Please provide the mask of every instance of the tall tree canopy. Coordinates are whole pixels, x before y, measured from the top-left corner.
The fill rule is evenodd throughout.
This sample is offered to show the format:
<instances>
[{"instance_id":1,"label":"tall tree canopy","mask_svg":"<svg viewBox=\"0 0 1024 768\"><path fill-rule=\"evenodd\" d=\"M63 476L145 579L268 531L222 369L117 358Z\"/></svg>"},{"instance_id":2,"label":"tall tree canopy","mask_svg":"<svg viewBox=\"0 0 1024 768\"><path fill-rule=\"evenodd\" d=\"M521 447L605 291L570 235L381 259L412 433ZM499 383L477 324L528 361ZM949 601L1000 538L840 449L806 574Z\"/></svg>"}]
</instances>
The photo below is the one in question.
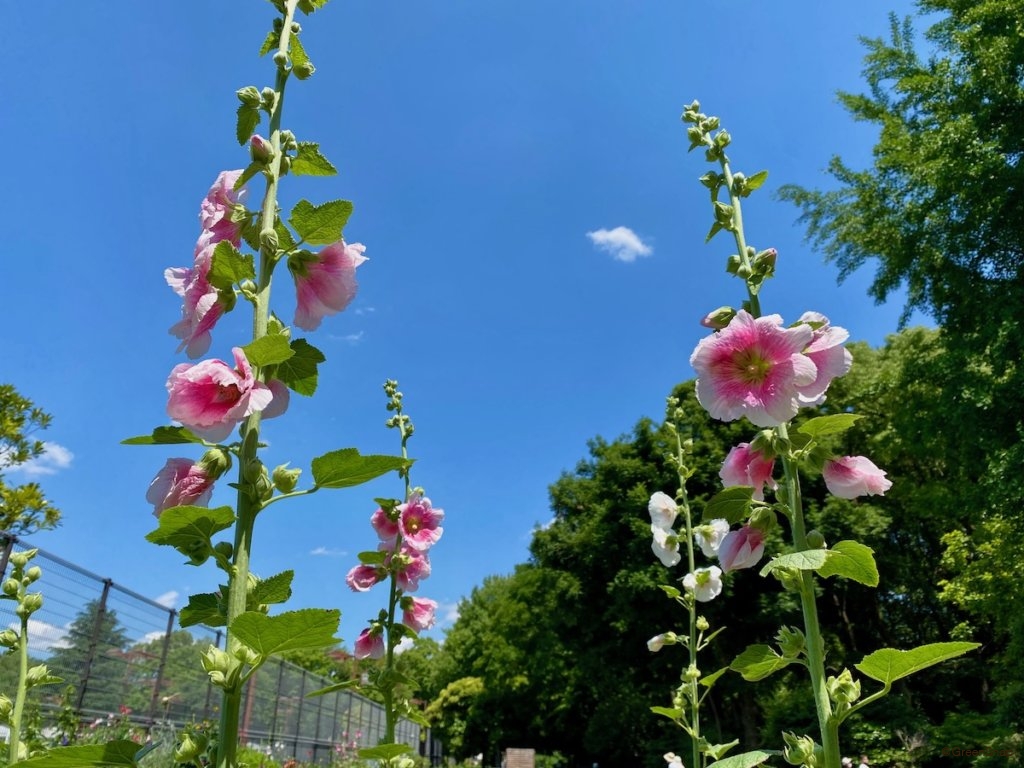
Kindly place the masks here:
<instances>
[{"instance_id":1,"label":"tall tree canopy","mask_svg":"<svg viewBox=\"0 0 1024 768\"><path fill-rule=\"evenodd\" d=\"M45 443L33 437L33 433L50 426L51 416L24 397L10 384L0 384L0 529L18 535L30 534L41 529L52 529L59 523L60 511L46 499L40 486L35 481L13 487L4 481L4 473L42 455L45 451Z\"/></svg>"}]
</instances>

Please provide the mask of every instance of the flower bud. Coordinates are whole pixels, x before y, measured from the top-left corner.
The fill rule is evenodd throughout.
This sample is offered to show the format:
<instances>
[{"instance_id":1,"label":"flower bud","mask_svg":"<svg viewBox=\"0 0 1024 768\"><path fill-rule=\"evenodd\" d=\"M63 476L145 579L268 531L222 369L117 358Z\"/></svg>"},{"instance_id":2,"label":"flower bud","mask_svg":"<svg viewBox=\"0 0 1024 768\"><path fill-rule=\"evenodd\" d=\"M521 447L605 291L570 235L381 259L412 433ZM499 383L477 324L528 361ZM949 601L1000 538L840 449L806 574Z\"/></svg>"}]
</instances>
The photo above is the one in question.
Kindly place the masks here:
<instances>
[{"instance_id":1,"label":"flower bud","mask_svg":"<svg viewBox=\"0 0 1024 768\"><path fill-rule=\"evenodd\" d=\"M783 756L786 761L792 765L813 765L815 753L815 743L809 736L797 736L790 732L783 732L784 745Z\"/></svg>"},{"instance_id":2,"label":"flower bud","mask_svg":"<svg viewBox=\"0 0 1024 768\"><path fill-rule=\"evenodd\" d=\"M802 631L796 628L782 626L775 638L781 651L783 656L788 659L796 659L804 649L806 644L806 639Z\"/></svg>"},{"instance_id":3,"label":"flower bud","mask_svg":"<svg viewBox=\"0 0 1024 768\"><path fill-rule=\"evenodd\" d=\"M206 749L208 742L208 738L206 734L192 732L184 734L180 743L174 753L174 758L177 763L187 763L200 764L199 758Z\"/></svg>"},{"instance_id":4,"label":"flower bud","mask_svg":"<svg viewBox=\"0 0 1024 768\"><path fill-rule=\"evenodd\" d=\"M838 677L834 677L830 676L826 681L826 685L830 699L837 705L842 704L850 705L859 699L861 694L861 687L859 681L854 681L849 670L844 668Z\"/></svg>"},{"instance_id":5,"label":"flower bud","mask_svg":"<svg viewBox=\"0 0 1024 768\"><path fill-rule=\"evenodd\" d=\"M294 74L301 80L309 79L315 71L315 68L312 63L307 61L300 64L296 64L293 68Z\"/></svg>"},{"instance_id":6,"label":"flower bud","mask_svg":"<svg viewBox=\"0 0 1024 768\"><path fill-rule=\"evenodd\" d=\"M37 566L33 566L27 570L25 575L28 580L29 585L30 584L36 581L40 578L42 574L42 570Z\"/></svg>"},{"instance_id":7,"label":"flower bud","mask_svg":"<svg viewBox=\"0 0 1024 768\"><path fill-rule=\"evenodd\" d=\"M272 229L268 229L260 232L260 244L262 249L276 253L279 247L279 238L277 232Z\"/></svg>"},{"instance_id":8,"label":"flower bud","mask_svg":"<svg viewBox=\"0 0 1024 768\"><path fill-rule=\"evenodd\" d=\"M287 64L288 58L286 53L279 50L274 54L273 59L274 64L279 68L284 68Z\"/></svg>"},{"instance_id":9,"label":"flower bud","mask_svg":"<svg viewBox=\"0 0 1024 768\"><path fill-rule=\"evenodd\" d=\"M785 566L773 569L772 573L780 582L785 590L791 592L796 592L800 591L802 583L802 578L800 570L793 567Z\"/></svg>"},{"instance_id":10,"label":"flower bud","mask_svg":"<svg viewBox=\"0 0 1024 768\"><path fill-rule=\"evenodd\" d=\"M701 675L700 671L695 664L690 664L686 671L685 671L683 675L684 679L692 681L698 679Z\"/></svg>"},{"instance_id":11,"label":"flower bud","mask_svg":"<svg viewBox=\"0 0 1024 768\"><path fill-rule=\"evenodd\" d=\"M0 722L8 723L13 711L13 701L5 695L0 694Z\"/></svg>"},{"instance_id":12,"label":"flower bud","mask_svg":"<svg viewBox=\"0 0 1024 768\"><path fill-rule=\"evenodd\" d=\"M226 559L231 559L233 552L233 545L229 542L223 541L217 543L214 547L214 551Z\"/></svg>"},{"instance_id":13,"label":"flower bud","mask_svg":"<svg viewBox=\"0 0 1024 768\"><path fill-rule=\"evenodd\" d=\"M258 459L251 459L245 463L242 472L242 479L246 482L251 484L256 482L259 478L264 470L264 464Z\"/></svg>"},{"instance_id":14,"label":"flower bud","mask_svg":"<svg viewBox=\"0 0 1024 768\"><path fill-rule=\"evenodd\" d=\"M709 629L710 625L707 619L703 616L699 616L696 621L696 627L699 631L703 632Z\"/></svg>"},{"instance_id":15,"label":"flower bud","mask_svg":"<svg viewBox=\"0 0 1024 768\"><path fill-rule=\"evenodd\" d=\"M40 609L43 604L43 595L40 593L31 593L24 596L22 603L28 613L34 612Z\"/></svg>"},{"instance_id":16,"label":"flower bud","mask_svg":"<svg viewBox=\"0 0 1024 768\"><path fill-rule=\"evenodd\" d=\"M815 528L806 534L806 540L807 546L811 549L822 549L826 548L826 543L823 534Z\"/></svg>"},{"instance_id":17,"label":"flower bud","mask_svg":"<svg viewBox=\"0 0 1024 768\"><path fill-rule=\"evenodd\" d=\"M297 485L298 479L302 471L300 468L292 469L288 469L287 463L277 466L273 472L272 477L273 484L276 489L282 493L289 493L293 491Z\"/></svg>"},{"instance_id":18,"label":"flower bud","mask_svg":"<svg viewBox=\"0 0 1024 768\"><path fill-rule=\"evenodd\" d=\"M273 147L269 142L258 134L254 134L250 139L250 153L253 161L265 164L273 157Z\"/></svg>"},{"instance_id":19,"label":"flower bud","mask_svg":"<svg viewBox=\"0 0 1024 768\"><path fill-rule=\"evenodd\" d=\"M26 686L29 688L52 681L48 668L45 664L41 664L29 668L26 675Z\"/></svg>"},{"instance_id":20,"label":"flower bud","mask_svg":"<svg viewBox=\"0 0 1024 768\"><path fill-rule=\"evenodd\" d=\"M261 104L261 97L259 91L253 86L248 86L236 91L236 95L239 99L241 103L248 107L255 108L259 108Z\"/></svg>"},{"instance_id":21,"label":"flower bud","mask_svg":"<svg viewBox=\"0 0 1024 768\"><path fill-rule=\"evenodd\" d=\"M202 469L206 476L212 481L218 479L226 473L232 466L232 460L230 452L224 449L218 447L207 450L198 462L198 466Z\"/></svg>"},{"instance_id":22,"label":"flower bud","mask_svg":"<svg viewBox=\"0 0 1024 768\"><path fill-rule=\"evenodd\" d=\"M2 592L9 597L16 597L21 584L16 579L10 578L3 581Z\"/></svg>"},{"instance_id":23,"label":"flower bud","mask_svg":"<svg viewBox=\"0 0 1024 768\"><path fill-rule=\"evenodd\" d=\"M716 330L721 330L728 326L731 321L736 314L736 310L728 306L722 306L707 314L700 322L702 326Z\"/></svg>"},{"instance_id":24,"label":"flower bud","mask_svg":"<svg viewBox=\"0 0 1024 768\"><path fill-rule=\"evenodd\" d=\"M8 628L0 632L0 646L3 646L7 648L13 648L18 645L19 639L18 633L12 629Z\"/></svg>"},{"instance_id":25,"label":"flower bud","mask_svg":"<svg viewBox=\"0 0 1024 768\"><path fill-rule=\"evenodd\" d=\"M261 92L261 104L264 109L269 112L273 112L276 103L277 95L276 91L272 88L268 86L263 88Z\"/></svg>"},{"instance_id":26,"label":"flower bud","mask_svg":"<svg viewBox=\"0 0 1024 768\"><path fill-rule=\"evenodd\" d=\"M14 552L9 556L10 563L15 567L24 568L27 563L35 554L35 550L25 550L27 551Z\"/></svg>"},{"instance_id":27,"label":"flower bud","mask_svg":"<svg viewBox=\"0 0 1024 768\"><path fill-rule=\"evenodd\" d=\"M650 652L658 652L666 645L671 645L677 643L677 636L671 632L667 632L655 636L648 640L647 645Z\"/></svg>"},{"instance_id":28,"label":"flower bud","mask_svg":"<svg viewBox=\"0 0 1024 768\"><path fill-rule=\"evenodd\" d=\"M212 684L227 690L234 688L241 669L241 663L222 650L212 645L201 655L201 664L208 675Z\"/></svg>"}]
</instances>

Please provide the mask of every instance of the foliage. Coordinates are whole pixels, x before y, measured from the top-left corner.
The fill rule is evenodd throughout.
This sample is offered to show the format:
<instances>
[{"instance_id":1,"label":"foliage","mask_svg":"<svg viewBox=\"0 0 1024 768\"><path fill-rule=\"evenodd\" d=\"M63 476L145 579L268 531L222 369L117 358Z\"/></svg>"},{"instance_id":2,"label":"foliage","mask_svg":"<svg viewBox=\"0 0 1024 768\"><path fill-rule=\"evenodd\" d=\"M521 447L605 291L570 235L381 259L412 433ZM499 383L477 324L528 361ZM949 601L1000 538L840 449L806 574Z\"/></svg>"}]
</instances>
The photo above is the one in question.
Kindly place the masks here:
<instances>
[{"instance_id":1,"label":"foliage","mask_svg":"<svg viewBox=\"0 0 1024 768\"><path fill-rule=\"evenodd\" d=\"M0 384L0 530L19 536L30 534L39 530L52 529L58 525L61 513L45 496L38 483L32 482L10 487L4 480L3 473L40 457L46 452L46 446L42 441L32 437L35 432L50 427L51 416L22 395L10 384Z\"/></svg>"}]
</instances>

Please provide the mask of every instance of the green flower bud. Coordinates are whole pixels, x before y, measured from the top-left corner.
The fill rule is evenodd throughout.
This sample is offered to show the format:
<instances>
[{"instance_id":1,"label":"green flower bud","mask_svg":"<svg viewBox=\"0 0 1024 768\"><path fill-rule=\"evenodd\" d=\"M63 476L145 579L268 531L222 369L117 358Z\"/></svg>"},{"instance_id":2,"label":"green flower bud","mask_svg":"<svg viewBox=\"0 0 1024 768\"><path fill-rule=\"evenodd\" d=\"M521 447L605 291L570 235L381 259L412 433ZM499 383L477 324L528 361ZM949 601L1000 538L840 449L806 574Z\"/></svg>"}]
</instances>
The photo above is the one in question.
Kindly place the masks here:
<instances>
[{"instance_id":1,"label":"green flower bud","mask_svg":"<svg viewBox=\"0 0 1024 768\"><path fill-rule=\"evenodd\" d=\"M297 485L298 479L302 471L300 468L292 469L288 469L288 463L277 466L273 472L272 477L273 485L282 493L289 493L293 491Z\"/></svg>"},{"instance_id":2,"label":"green flower bud","mask_svg":"<svg viewBox=\"0 0 1024 768\"><path fill-rule=\"evenodd\" d=\"M781 567L773 570L772 573L780 582L785 590L791 592L798 592L801 588L802 581L801 572L797 569L793 567Z\"/></svg>"},{"instance_id":3,"label":"green flower bud","mask_svg":"<svg viewBox=\"0 0 1024 768\"><path fill-rule=\"evenodd\" d=\"M849 670L844 668L838 677L829 677L826 682L828 693L831 700L838 705L843 704L850 705L859 699L861 694L861 689L860 682L853 680L852 676Z\"/></svg>"},{"instance_id":4,"label":"green flower bud","mask_svg":"<svg viewBox=\"0 0 1024 768\"><path fill-rule=\"evenodd\" d=\"M771 507L764 506L762 507L756 507L752 512L748 521L748 525L761 531L767 533L777 526L777 520L775 511Z\"/></svg>"},{"instance_id":5,"label":"green flower bud","mask_svg":"<svg viewBox=\"0 0 1024 768\"><path fill-rule=\"evenodd\" d=\"M217 543L214 547L214 551L226 559L231 559L233 552L233 545L229 542L223 541Z\"/></svg>"},{"instance_id":6,"label":"green flower bud","mask_svg":"<svg viewBox=\"0 0 1024 768\"><path fill-rule=\"evenodd\" d=\"M244 466L242 472L242 479L248 483L255 483L261 476L265 468L262 462L258 459L250 459Z\"/></svg>"},{"instance_id":7,"label":"green flower bud","mask_svg":"<svg viewBox=\"0 0 1024 768\"><path fill-rule=\"evenodd\" d=\"M0 722L8 723L13 711L13 701L5 695L0 694Z\"/></svg>"},{"instance_id":8,"label":"green flower bud","mask_svg":"<svg viewBox=\"0 0 1024 768\"><path fill-rule=\"evenodd\" d=\"M211 480L216 480L225 474L232 467L232 460L230 452L224 449L218 447L207 450L197 464Z\"/></svg>"},{"instance_id":9,"label":"green flower bud","mask_svg":"<svg viewBox=\"0 0 1024 768\"><path fill-rule=\"evenodd\" d=\"M10 628L0 631L0 646L3 646L7 648L13 648L19 644L19 636L17 632Z\"/></svg>"},{"instance_id":10,"label":"green flower bud","mask_svg":"<svg viewBox=\"0 0 1024 768\"><path fill-rule=\"evenodd\" d=\"M806 765L810 766L814 764L815 746L814 740L807 736L797 736L790 732L783 732L784 745L783 756L785 760L792 765Z\"/></svg>"},{"instance_id":11,"label":"green flower bud","mask_svg":"<svg viewBox=\"0 0 1024 768\"><path fill-rule=\"evenodd\" d=\"M21 586L19 581L13 578L9 578L3 581L2 589L3 593L9 597L13 597L17 596L20 586Z\"/></svg>"},{"instance_id":12,"label":"green flower bud","mask_svg":"<svg viewBox=\"0 0 1024 768\"><path fill-rule=\"evenodd\" d=\"M315 68L311 62L304 62L294 66L293 69L294 74L301 80L309 79L315 71Z\"/></svg>"},{"instance_id":13,"label":"green flower bud","mask_svg":"<svg viewBox=\"0 0 1024 768\"><path fill-rule=\"evenodd\" d=\"M279 50L274 54L273 59L274 64L279 68L284 68L287 64L288 59L287 54Z\"/></svg>"},{"instance_id":14,"label":"green flower bud","mask_svg":"<svg viewBox=\"0 0 1024 768\"><path fill-rule=\"evenodd\" d=\"M191 763L198 764L200 755L204 752L208 743L208 738L205 734L193 733L186 733L174 753L175 761L179 763Z\"/></svg>"},{"instance_id":15,"label":"green flower bud","mask_svg":"<svg viewBox=\"0 0 1024 768\"><path fill-rule=\"evenodd\" d=\"M48 668L45 664L41 664L29 668L26 675L26 684L28 688L49 682L51 677Z\"/></svg>"},{"instance_id":16,"label":"green flower bud","mask_svg":"<svg viewBox=\"0 0 1024 768\"><path fill-rule=\"evenodd\" d=\"M24 568L27 563L35 554L36 550L24 550L26 551L14 552L10 555L9 559L12 565L17 568Z\"/></svg>"},{"instance_id":17,"label":"green flower bud","mask_svg":"<svg viewBox=\"0 0 1024 768\"><path fill-rule=\"evenodd\" d=\"M701 673L695 664L691 664L684 673L683 677L687 680L695 680L700 679Z\"/></svg>"},{"instance_id":18,"label":"green flower bud","mask_svg":"<svg viewBox=\"0 0 1024 768\"><path fill-rule=\"evenodd\" d=\"M272 229L266 229L260 233L260 240L261 248L276 253L279 247L279 238L277 232Z\"/></svg>"},{"instance_id":19,"label":"green flower bud","mask_svg":"<svg viewBox=\"0 0 1024 768\"><path fill-rule=\"evenodd\" d=\"M798 657L804 649L806 644L806 639L802 631L796 628L782 626L775 638L781 651L783 656L788 659L793 659Z\"/></svg>"},{"instance_id":20,"label":"green flower bud","mask_svg":"<svg viewBox=\"0 0 1024 768\"><path fill-rule=\"evenodd\" d=\"M709 629L710 625L707 619L703 616L699 616L696 621L696 627L699 631L703 632Z\"/></svg>"},{"instance_id":21,"label":"green flower bud","mask_svg":"<svg viewBox=\"0 0 1024 768\"><path fill-rule=\"evenodd\" d=\"M236 91L236 96L239 98L240 102L248 107L258 108L261 104L261 97L259 91L253 86L248 86Z\"/></svg>"},{"instance_id":22,"label":"green flower bud","mask_svg":"<svg viewBox=\"0 0 1024 768\"><path fill-rule=\"evenodd\" d=\"M29 581L28 583L30 584L38 580L42 576L42 572L41 568L37 566L33 566L27 570L25 576Z\"/></svg>"},{"instance_id":23,"label":"green flower bud","mask_svg":"<svg viewBox=\"0 0 1024 768\"><path fill-rule=\"evenodd\" d=\"M826 548L826 543L823 534L815 529L807 533L806 538L806 543L810 549L822 549Z\"/></svg>"},{"instance_id":24,"label":"green flower bud","mask_svg":"<svg viewBox=\"0 0 1024 768\"><path fill-rule=\"evenodd\" d=\"M43 595L40 593L31 593L24 596L22 604L29 613L35 612L41 608L43 604Z\"/></svg>"},{"instance_id":25,"label":"green flower bud","mask_svg":"<svg viewBox=\"0 0 1024 768\"><path fill-rule=\"evenodd\" d=\"M264 88L261 93L261 104L264 109L269 112L272 112L276 103L277 98L277 94L275 90L269 86Z\"/></svg>"},{"instance_id":26,"label":"green flower bud","mask_svg":"<svg viewBox=\"0 0 1024 768\"><path fill-rule=\"evenodd\" d=\"M227 690L233 689L237 683L238 678L241 671L241 663L226 652L211 645L201 656L201 664L208 675L212 684Z\"/></svg>"}]
</instances>

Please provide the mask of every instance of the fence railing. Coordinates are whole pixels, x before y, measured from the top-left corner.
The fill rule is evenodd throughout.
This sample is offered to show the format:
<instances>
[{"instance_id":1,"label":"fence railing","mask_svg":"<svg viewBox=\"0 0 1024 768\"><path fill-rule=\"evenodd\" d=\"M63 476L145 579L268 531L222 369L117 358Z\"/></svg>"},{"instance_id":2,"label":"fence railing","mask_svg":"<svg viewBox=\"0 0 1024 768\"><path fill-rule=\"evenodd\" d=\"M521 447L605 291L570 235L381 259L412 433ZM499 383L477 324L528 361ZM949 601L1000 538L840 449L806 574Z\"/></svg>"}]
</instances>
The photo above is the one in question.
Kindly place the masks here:
<instances>
[{"instance_id":1,"label":"fence railing","mask_svg":"<svg viewBox=\"0 0 1024 768\"><path fill-rule=\"evenodd\" d=\"M167 723L178 726L214 718L221 698L200 666L200 655L210 644L223 648L223 631L201 626L177 628L177 611L39 548L35 561L44 573L34 587L44 594L43 607L33 615L29 625L30 655L37 663L45 662L53 674L65 679L63 684L38 688L40 708L51 714L70 706L85 724L114 715L146 727ZM280 659L271 659L248 680L243 695L240 729L241 742L270 750L278 757L292 757L303 762L329 763L336 750L375 745L384 735L385 717L382 705L346 690L311 698L306 695L335 682ZM431 740L429 730L404 719L398 725L396 740L416 746L435 763L440 763L440 745ZM11 553L32 548L26 541L0 531L0 577L5 577ZM0 658L0 692L12 693L18 677L14 654ZM0 601L0 628L21 626L11 601Z\"/></svg>"}]
</instances>

